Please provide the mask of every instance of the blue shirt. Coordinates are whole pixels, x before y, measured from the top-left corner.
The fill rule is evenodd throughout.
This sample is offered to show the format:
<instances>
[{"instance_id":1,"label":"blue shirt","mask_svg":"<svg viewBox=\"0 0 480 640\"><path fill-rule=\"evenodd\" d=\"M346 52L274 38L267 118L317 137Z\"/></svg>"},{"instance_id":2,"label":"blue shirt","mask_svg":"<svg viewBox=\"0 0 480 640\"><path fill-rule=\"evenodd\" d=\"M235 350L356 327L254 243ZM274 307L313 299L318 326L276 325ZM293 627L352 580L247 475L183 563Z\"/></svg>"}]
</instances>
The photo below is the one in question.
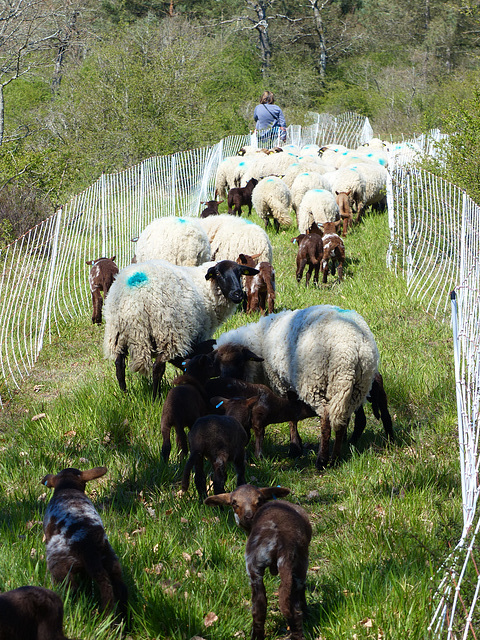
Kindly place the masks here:
<instances>
[{"instance_id":1,"label":"blue shirt","mask_svg":"<svg viewBox=\"0 0 480 640\"><path fill-rule=\"evenodd\" d=\"M267 129L273 126L287 127L284 115L281 108L274 104L260 104L255 107L254 114L254 119L256 122L256 129L258 130Z\"/></svg>"}]
</instances>

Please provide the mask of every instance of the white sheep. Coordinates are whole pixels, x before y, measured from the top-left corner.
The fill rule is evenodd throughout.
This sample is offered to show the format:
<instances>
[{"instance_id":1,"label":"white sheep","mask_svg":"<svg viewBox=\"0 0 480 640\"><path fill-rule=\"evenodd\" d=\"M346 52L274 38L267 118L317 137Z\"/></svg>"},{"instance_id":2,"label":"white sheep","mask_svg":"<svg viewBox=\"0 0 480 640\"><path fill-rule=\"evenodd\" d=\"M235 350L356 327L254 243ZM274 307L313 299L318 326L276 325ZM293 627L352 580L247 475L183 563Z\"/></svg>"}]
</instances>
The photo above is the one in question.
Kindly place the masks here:
<instances>
[{"instance_id":1,"label":"white sheep","mask_svg":"<svg viewBox=\"0 0 480 640\"><path fill-rule=\"evenodd\" d=\"M330 183L319 172L311 171L307 171L299 174L295 179L291 187L292 205L293 210L296 212L306 192L311 189L317 188L331 190Z\"/></svg>"},{"instance_id":2,"label":"white sheep","mask_svg":"<svg viewBox=\"0 0 480 640\"><path fill-rule=\"evenodd\" d=\"M234 311L243 298L241 275L257 275L258 270L227 260L216 263L208 263L195 267L178 266L162 260L153 260L128 266L120 271L110 290L104 309L105 319L104 356L115 361L117 379L121 390L126 391L125 375L126 357L130 354L130 369L146 375L152 370L152 357L156 357L153 367L153 396L157 395L166 362L178 356L187 356L197 344L210 338L214 332Z\"/></svg>"},{"instance_id":3,"label":"white sheep","mask_svg":"<svg viewBox=\"0 0 480 640\"><path fill-rule=\"evenodd\" d=\"M273 176L261 179L254 189L252 195L252 203L259 217L265 221L265 229L268 225L271 218L273 220L274 229L278 232L281 226L289 227L292 223L290 212L292 201L291 193L289 189L282 179Z\"/></svg>"},{"instance_id":4,"label":"white sheep","mask_svg":"<svg viewBox=\"0 0 480 640\"><path fill-rule=\"evenodd\" d=\"M243 162L245 162L242 156L235 155L237 156L230 156L221 161L217 169L215 180L215 198L225 199L229 189L239 185L235 185L234 180L234 175L238 165Z\"/></svg>"},{"instance_id":5,"label":"white sheep","mask_svg":"<svg viewBox=\"0 0 480 640\"><path fill-rule=\"evenodd\" d=\"M362 176L365 181L365 199L362 207L357 212L356 222L359 222L363 213L367 207L372 206L373 208L382 210L386 205L386 190L388 175L387 169L375 163L369 162L363 162L353 165L351 168L357 171Z\"/></svg>"},{"instance_id":6,"label":"white sheep","mask_svg":"<svg viewBox=\"0 0 480 640\"><path fill-rule=\"evenodd\" d=\"M328 305L318 305L299 310L287 311L263 317L258 321L224 333L218 339L213 358L222 376L237 377L248 381L265 383L283 397L292 391L321 418L321 442L316 463L318 468L323 468L329 460L330 427L336 432L332 459L339 457L343 440L350 417L364 402L370 390L379 365L379 353L374 337L366 322L357 312Z\"/></svg>"},{"instance_id":7,"label":"white sheep","mask_svg":"<svg viewBox=\"0 0 480 640\"><path fill-rule=\"evenodd\" d=\"M352 216L351 212L353 206L358 211L362 209L364 205L366 192L366 184L365 179L361 172L357 170L352 166L337 169L336 171L323 174L324 179L328 181L331 190L336 196L337 202L340 207L339 194L345 194L348 199L348 211L341 210L342 218L344 215L348 218L344 231L346 234L346 228L350 224Z\"/></svg>"},{"instance_id":8,"label":"white sheep","mask_svg":"<svg viewBox=\"0 0 480 640\"><path fill-rule=\"evenodd\" d=\"M203 227L198 224L198 219L173 216L154 219L141 233L136 244L136 262L143 262L153 259L162 259L177 265L196 266L211 260L211 251L209 239Z\"/></svg>"},{"instance_id":9,"label":"white sheep","mask_svg":"<svg viewBox=\"0 0 480 640\"><path fill-rule=\"evenodd\" d=\"M387 168L389 159L388 153L384 150L370 149L367 147L361 147L355 150L351 150L343 154L342 155L340 160L337 164L337 168L347 167L358 163L371 162Z\"/></svg>"},{"instance_id":10,"label":"white sheep","mask_svg":"<svg viewBox=\"0 0 480 640\"><path fill-rule=\"evenodd\" d=\"M241 253L252 255L259 254L258 260L272 263L273 253L272 245L266 232L258 225L246 219L226 214L211 216L199 221L209 237L212 255L212 260L236 260Z\"/></svg>"},{"instance_id":11,"label":"white sheep","mask_svg":"<svg viewBox=\"0 0 480 640\"><path fill-rule=\"evenodd\" d=\"M297 161L297 156L293 154L283 152L276 154L269 155L259 154L252 158L242 178L242 186L244 186L252 177L258 180L267 176L283 176L291 164Z\"/></svg>"},{"instance_id":12,"label":"white sheep","mask_svg":"<svg viewBox=\"0 0 480 640\"><path fill-rule=\"evenodd\" d=\"M325 222L332 222L338 220L340 216L339 207L333 194L330 190L316 188L306 192L297 210L297 223L300 233L306 233L310 231L314 223L319 227Z\"/></svg>"},{"instance_id":13,"label":"white sheep","mask_svg":"<svg viewBox=\"0 0 480 640\"><path fill-rule=\"evenodd\" d=\"M331 165L335 168L338 168L338 163L343 159L343 154L349 151L349 149L343 145L328 144L321 147L318 154L321 159L327 164Z\"/></svg>"}]
</instances>

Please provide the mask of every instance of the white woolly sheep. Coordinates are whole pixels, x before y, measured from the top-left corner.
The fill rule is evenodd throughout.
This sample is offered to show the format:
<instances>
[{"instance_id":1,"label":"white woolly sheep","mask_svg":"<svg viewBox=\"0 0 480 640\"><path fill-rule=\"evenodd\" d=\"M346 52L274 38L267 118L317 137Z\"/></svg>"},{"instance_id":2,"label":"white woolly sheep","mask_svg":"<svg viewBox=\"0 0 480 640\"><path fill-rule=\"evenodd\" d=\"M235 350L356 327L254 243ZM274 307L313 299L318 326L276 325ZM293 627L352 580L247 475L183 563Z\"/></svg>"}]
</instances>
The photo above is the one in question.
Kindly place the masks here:
<instances>
[{"instance_id":1,"label":"white woolly sheep","mask_svg":"<svg viewBox=\"0 0 480 640\"><path fill-rule=\"evenodd\" d=\"M256 323L251 323L223 334L217 340L217 347L212 355L221 375L267 384L276 392L284 396L293 391L302 400L313 409L321 419L321 442L316 462L317 468L324 468L329 461L329 444L331 428L336 435L332 458L338 460L350 417L364 402L372 386L372 382L378 369L379 355L375 339L365 320L355 311L342 309L328 305L320 305L299 310L282 312L263 317Z\"/></svg>"},{"instance_id":2,"label":"white woolly sheep","mask_svg":"<svg viewBox=\"0 0 480 640\"><path fill-rule=\"evenodd\" d=\"M312 189L306 192L297 211L297 222L300 233L308 233L311 229L314 222L320 227L325 222L331 222L339 219L340 214L338 205L332 191L325 189Z\"/></svg>"},{"instance_id":3,"label":"white woolly sheep","mask_svg":"<svg viewBox=\"0 0 480 640\"><path fill-rule=\"evenodd\" d=\"M177 265L192 266L197 266L211 260L211 250L208 237L204 229L198 224L198 219L173 216L154 219L142 232L137 240L136 251L136 263L159 259L167 261Z\"/></svg>"},{"instance_id":4,"label":"white woolly sheep","mask_svg":"<svg viewBox=\"0 0 480 640\"><path fill-rule=\"evenodd\" d=\"M279 154L265 155L260 154L254 157L249 164L242 178L242 185L244 185L252 178L260 179L267 176L283 176L291 164L297 161L297 156L289 153L277 153Z\"/></svg>"},{"instance_id":5,"label":"white woolly sheep","mask_svg":"<svg viewBox=\"0 0 480 640\"><path fill-rule=\"evenodd\" d=\"M68 640L63 631L63 603L59 595L52 590L37 586L23 586L0 595L0 640Z\"/></svg>"},{"instance_id":6,"label":"white woolly sheep","mask_svg":"<svg viewBox=\"0 0 480 640\"><path fill-rule=\"evenodd\" d=\"M357 212L363 208L366 195L366 183L365 178L360 171L353 167L345 167L329 173L323 174L324 179L330 184L330 188L333 193L337 195L341 193L348 194L348 199L350 208L354 207ZM346 232L346 227L344 227L344 235ZM348 212L349 216L351 218L351 212Z\"/></svg>"},{"instance_id":7,"label":"white woolly sheep","mask_svg":"<svg viewBox=\"0 0 480 640\"><path fill-rule=\"evenodd\" d=\"M386 168L388 167L388 152L374 149L372 150L367 147L361 147L358 149L349 151L343 154L340 161L337 164L337 168L347 167L357 163L370 162L374 163Z\"/></svg>"},{"instance_id":8,"label":"white woolly sheep","mask_svg":"<svg viewBox=\"0 0 480 640\"><path fill-rule=\"evenodd\" d=\"M212 260L236 260L240 253L251 255L259 254L258 260L272 263L273 251L271 243L267 234L260 226L246 219L225 214L217 216L212 216L199 221L206 232L210 242L212 255Z\"/></svg>"},{"instance_id":9,"label":"white woolly sheep","mask_svg":"<svg viewBox=\"0 0 480 640\"><path fill-rule=\"evenodd\" d=\"M338 163L341 162L344 153L349 151L349 149L343 145L336 145L325 145L320 148L318 154L321 159L327 164L331 165L335 168L338 168Z\"/></svg>"},{"instance_id":10,"label":"white woolly sheep","mask_svg":"<svg viewBox=\"0 0 480 640\"><path fill-rule=\"evenodd\" d=\"M117 605L119 614L125 618L128 596L127 589L123 581L120 563L107 538L101 518L90 500L85 494L86 483L102 476L108 471L105 467L98 467L84 472L74 468L67 468L55 475L49 473L42 479L42 484L55 490L48 504L43 521L43 528L45 536L47 566L55 583L62 583L65 579L73 589L77 589L76 574L84 572L99 585L101 605L104 610L111 610Z\"/></svg>"},{"instance_id":11,"label":"white woolly sheep","mask_svg":"<svg viewBox=\"0 0 480 640\"><path fill-rule=\"evenodd\" d=\"M165 369L166 362L177 356L185 356L192 351L195 345L211 337L213 333L234 311L243 298L241 275L255 275L259 271L227 260L216 263L207 263L194 267L182 267L160 260L153 260L142 263L131 265L120 271L110 290L105 307L105 321L104 352L106 357L115 361L117 379L121 390L126 391L125 375L126 357L130 354L130 369L147 375L152 369L152 357L156 357L153 367L153 394L155 398Z\"/></svg>"},{"instance_id":12,"label":"white woolly sheep","mask_svg":"<svg viewBox=\"0 0 480 640\"><path fill-rule=\"evenodd\" d=\"M362 176L365 181L365 199L362 207L357 210L356 222L359 222L364 211L370 206L382 209L386 206L386 188L388 175L388 171L383 167L374 163L368 162L364 162L352 166L351 168L356 170Z\"/></svg>"},{"instance_id":13,"label":"white woolly sheep","mask_svg":"<svg viewBox=\"0 0 480 640\"><path fill-rule=\"evenodd\" d=\"M211 496L204 501L208 505L228 505L233 507L236 523L249 533L245 551L246 568L252 591L252 608L253 628L250 636L251 640L264 640L267 605L266 593L263 578L267 566L272 575L280 575L280 587L278 591L279 607L289 626L291 640L304 640L303 625L303 616L306 611L305 584L308 567L308 550L312 535L312 528L307 514L301 507L285 501L276 499L287 495L290 490L282 487L257 488L247 484L239 487L231 493Z\"/></svg>"},{"instance_id":14,"label":"white woolly sheep","mask_svg":"<svg viewBox=\"0 0 480 640\"><path fill-rule=\"evenodd\" d=\"M288 227L292 225L292 220L290 215L291 203L291 194L289 189L282 179L272 176L261 179L252 192L252 203L259 217L265 221L265 228L267 228L272 218L274 228L278 232L281 226Z\"/></svg>"},{"instance_id":15,"label":"white woolly sheep","mask_svg":"<svg viewBox=\"0 0 480 640\"><path fill-rule=\"evenodd\" d=\"M308 171L298 174L293 183L291 188L292 204L292 208L296 213L305 193L311 189L317 188L331 190L330 182L322 176L319 172Z\"/></svg>"}]
</instances>

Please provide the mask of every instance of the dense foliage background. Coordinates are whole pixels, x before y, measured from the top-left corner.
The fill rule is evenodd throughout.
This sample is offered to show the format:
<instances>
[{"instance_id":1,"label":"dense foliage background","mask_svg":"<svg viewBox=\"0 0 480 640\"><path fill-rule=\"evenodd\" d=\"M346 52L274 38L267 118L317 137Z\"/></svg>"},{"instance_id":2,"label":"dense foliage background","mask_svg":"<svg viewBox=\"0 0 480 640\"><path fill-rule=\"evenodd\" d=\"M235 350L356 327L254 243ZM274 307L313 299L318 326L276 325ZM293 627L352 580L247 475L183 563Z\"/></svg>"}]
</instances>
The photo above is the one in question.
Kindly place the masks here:
<instances>
[{"instance_id":1,"label":"dense foliage background","mask_svg":"<svg viewBox=\"0 0 480 640\"><path fill-rule=\"evenodd\" d=\"M476 196L479 87L478 47L480 7L472 0L389 0L197 0L178 2L119 0L16 0L14 13L10 0L0 2L2 33L0 48L0 243L8 242L106 172L118 171L149 156L166 154L214 143L227 134L244 133L253 128L252 111L263 89L273 90L290 123L302 124L308 111L340 113L350 109L369 117L376 135L396 139L436 127L460 135L446 152L446 173Z\"/></svg>"}]
</instances>

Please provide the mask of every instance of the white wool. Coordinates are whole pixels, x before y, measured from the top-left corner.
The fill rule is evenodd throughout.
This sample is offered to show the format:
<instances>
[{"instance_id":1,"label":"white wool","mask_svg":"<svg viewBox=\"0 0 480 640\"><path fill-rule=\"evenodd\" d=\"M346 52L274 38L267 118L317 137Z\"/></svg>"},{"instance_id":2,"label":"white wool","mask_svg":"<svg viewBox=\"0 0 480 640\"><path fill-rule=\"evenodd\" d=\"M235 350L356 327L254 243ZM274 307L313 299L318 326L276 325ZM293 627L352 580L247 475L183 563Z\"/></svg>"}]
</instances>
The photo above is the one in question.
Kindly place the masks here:
<instances>
[{"instance_id":1,"label":"white wool","mask_svg":"<svg viewBox=\"0 0 480 640\"><path fill-rule=\"evenodd\" d=\"M266 261L272 263L273 253L272 246L266 232L258 225L246 219L227 214L223 214L216 216L210 216L204 219L199 219L199 222L205 230L210 242L213 260L231 259L236 261L240 253L251 255L260 254L258 261Z\"/></svg>"},{"instance_id":2,"label":"white wool","mask_svg":"<svg viewBox=\"0 0 480 640\"><path fill-rule=\"evenodd\" d=\"M267 176L283 176L291 164L297 162L297 156L287 152L282 152L269 155L259 154L253 158L242 178L242 186L244 186L252 177L258 180Z\"/></svg>"},{"instance_id":3,"label":"white wool","mask_svg":"<svg viewBox=\"0 0 480 640\"><path fill-rule=\"evenodd\" d=\"M230 156L224 159L219 165L216 173L215 182L215 190L216 196L220 199L226 199L229 189L235 187L234 178L234 174L239 163L244 162L243 156Z\"/></svg>"},{"instance_id":4,"label":"white wool","mask_svg":"<svg viewBox=\"0 0 480 640\"><path fill-rule=\"evenodd\" d=\"M252 194L252 204L260 218L266 221L270 218L274 218L282 226L291 226L292 220L290 216L290 212L292 200L290 191L284 181L277 177L271 176L262 179L255 187Z\"/></svg>"},{"instance_id":5,"label":"white wool","mask_svg":"<svg viewBox=\"0 0 480 640\"><path fill-rule=\"evenodd\" d=\"M385 197L388 174L388 171L382 166L369 162L362 162L352 166L362 177L365 181L365 193L364 208L379 202Z\"/></svg>"},{"instance_id":6,"label":"white wool","mask_svg":"<svg viewBox=\"0 0 480 640\"><path fill-rule=\"evenodd\" d=\"M258 321L224 333L217 339L217 348L226 344L243 345L265 360L261 363L249 363L248 380L252 382L265 382L277 393L284 395L290 390L295 392L299 398L311 406L320 417L327 407L333 430L346 426L351 415L365 400L379 366L379 353L374 337L366 322L357 312L328 305L318 305L299 310L287 311L263 317Z\"/></svg>"},{"instance_id":7,"label":"white wool","mask_svg":"<svg viewBox=\"0 0 480 640\"><path fill-rule=\"evenodd\" d=\"M355 202L357 209L362 206L365 199L366 184L363 175L353 167L346 167L335 171L323 174L324 179L326 179L330 185L331 190L334 194L337 192L349 193L349 197L350 208Z\"/></svg>"},{"instance_id":8,"label":"white wool","mask_svg":"<svg viewBox=\"0 0 480 640\"><path fill-rule=\"evenodd\" d=\"M205 276L209 268L216 263L211 262L195 267L178 266L162 260L153 260L130 265L120 271L109 292L104 308L105 322L104 351L105 357L114 360L123 350L128 349L131 370L147 374L152 369L152 339L157 346L157 354L161 354L164 362L176 356L187 354L194 343L209 339L217 328L235 311L237 305L225 298L214 280L206 280Z\"/></svg>"},{"instance_id":9,"label":"white wool","mask_svg":"<svg viewBox=\"0 0 480 640\"><path fill-rule=\"evenodd\" d=\"M292 201L292 208L296 212L306 192L311 189L318 188L331 190L330 184L320 173L313 171L306 171L297 175L297 176L293 182L291 189Z\"/></svg>"},{"instance_id":10,"label":"white wool","mask_svg":"<svg viewBox=\"0 0 480 640\"><path fill-rule=\"evenodd\" d=\"M169 216L153 220L141 233L136 244L136 255L137 263L153 259L163 259L177 265L196 266L210 260L211 256L210 244L206 232L198 223L198 219Z\"/></svg>"},{"instance_id":11,"label":"white wool","mask_svg":"<svg viewBox=\"0 0 480 640\"><path fill-rule=\"evenodd\" d=\"M334 195L330 190L316 188L306 192L297 210L297 223L300 233L306 233L311 227L314 222L320 227L325 222L332 222L340 218L339 208Z\"/></svg>"},{"instance_id":12,"label":"white wool","mask_svg":"<svg viewBox=\"0 0 480 640\"><path fill-rule=\"evenodd\" d=\"M337 168L350 166L360 162L371 162L381 166L387 168L389 159L387 151L376 149L371 149L368 147L361 147L357 149L349 151L343 154L342 155L340 160L337 164Z\"/></svg>"}]
</instances>

